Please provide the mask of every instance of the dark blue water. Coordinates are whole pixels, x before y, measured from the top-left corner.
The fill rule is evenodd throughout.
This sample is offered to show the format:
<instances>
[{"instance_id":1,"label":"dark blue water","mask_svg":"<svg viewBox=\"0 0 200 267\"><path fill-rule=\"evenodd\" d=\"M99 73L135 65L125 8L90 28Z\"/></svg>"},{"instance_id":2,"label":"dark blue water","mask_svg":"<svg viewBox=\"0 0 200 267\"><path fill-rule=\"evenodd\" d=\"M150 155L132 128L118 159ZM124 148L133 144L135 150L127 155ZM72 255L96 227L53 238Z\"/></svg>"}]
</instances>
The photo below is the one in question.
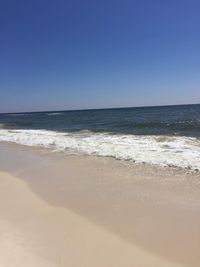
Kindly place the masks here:
<instances>
[{"instance_id":1,"label":"dark blue water","mask_svg":"<svg viewBox=\"0 0 200 267\"><path fill-rule=\"evenodd\" d=\"M103 132L139 135L170 135L200 137L200 104L198 105L190 105L146 107L130 108L109 109L93 110L49 112L6 114L0 114L0 122L1 128L8 129L42 129L66 132L74 132L88 130L94 132Z\"/></svg>"}]
</instances>

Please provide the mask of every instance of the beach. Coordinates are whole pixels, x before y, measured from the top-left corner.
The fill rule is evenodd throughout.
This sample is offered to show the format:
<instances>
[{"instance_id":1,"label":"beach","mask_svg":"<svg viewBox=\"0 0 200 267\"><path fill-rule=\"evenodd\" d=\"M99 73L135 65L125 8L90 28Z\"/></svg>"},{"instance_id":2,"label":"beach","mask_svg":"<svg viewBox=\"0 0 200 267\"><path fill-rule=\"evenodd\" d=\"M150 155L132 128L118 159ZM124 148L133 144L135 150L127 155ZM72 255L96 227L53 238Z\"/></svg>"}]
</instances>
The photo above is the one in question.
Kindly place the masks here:
<instances>
[{"instance_id":1,"label":"beach","mask_svg":"<svg viewBox=\"0 0 200 267\"><path fill-rule=\"evenodd\" d=\"M0 267L14 266L65 266L78 267L83 266L94 267L131 266L152 267L161 266L165 267L180 266L196 267L200 265L199 249L200 245L200 175L183 170L166 167L160 167L144 164L135 164L125 161L121 161L109 158L77 155L66 155L62 153L49 153L49 149L33 148L1 142L0 150Z\"/></svg>"},{"instance_id":2,"label":"beach","mask_svg":"<svg viewBox=\"0 0 200 267\"><path fill-rule=\"evenodd\" d=\"M80 1L17 1L11 0L0 2L0 30L1 34L0 51L0 252L0 267L200 267L200 48L200 1Z\"/></svg>"},{"instance_id":3,"label":"beach","mask_svg":"<svg viewBox=\"0 0 200 267\"><path fill-rule=\"evenodd\" d=\"M80 1L17 1L11 0L0 2L0 30L1 34L0 51L0 252L0 267L200 267L200 48L200 1Z\"/></svg>"}]
</instances>

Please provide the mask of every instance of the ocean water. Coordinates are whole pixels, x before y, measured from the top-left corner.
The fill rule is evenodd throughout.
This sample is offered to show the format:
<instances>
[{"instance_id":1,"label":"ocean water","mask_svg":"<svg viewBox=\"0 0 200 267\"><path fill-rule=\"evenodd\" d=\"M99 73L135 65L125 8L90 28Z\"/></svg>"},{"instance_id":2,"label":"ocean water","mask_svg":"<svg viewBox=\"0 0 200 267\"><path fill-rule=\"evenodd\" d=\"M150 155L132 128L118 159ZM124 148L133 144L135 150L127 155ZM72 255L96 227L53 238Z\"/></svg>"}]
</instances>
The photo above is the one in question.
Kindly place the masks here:
<instances>
[{"instance_id":1,"label":"ocean water","mask_svg":"<svg viewBox=\"0 0 200 267\"><path fill-rule=\"evenodd\" d=\"M177 167L200 171L200 105L183 105L181 106L142 107L134 108L106 109L96 110L48 112L4 114L0 114L0 141L11 142L29 146L37 146L49 148L53 151L61 151L67 153L77 153L102 156L128 160L135 162Z\"/></svg>"}]
</instances>

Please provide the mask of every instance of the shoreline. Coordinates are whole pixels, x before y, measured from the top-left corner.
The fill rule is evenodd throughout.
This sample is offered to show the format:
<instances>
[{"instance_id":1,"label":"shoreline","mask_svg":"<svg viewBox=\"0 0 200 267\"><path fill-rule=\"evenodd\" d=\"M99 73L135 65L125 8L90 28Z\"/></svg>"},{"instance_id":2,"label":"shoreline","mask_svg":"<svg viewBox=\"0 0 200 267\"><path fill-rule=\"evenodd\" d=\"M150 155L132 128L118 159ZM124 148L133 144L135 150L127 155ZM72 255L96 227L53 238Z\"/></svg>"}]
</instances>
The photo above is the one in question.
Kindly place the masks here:
<instances>
[{"instance_id":1,"label":"shoreline","mask_svg":"<svg viewBox=\"0 0 200 267\"><path fill-rule=\"evenodd\" d=\"M180 266L197 267L200 263L199 249L200 245L200 177L168 168L164 170L148 166L131 166L130 163L106 158L99 158L88 156L64 156L60 154L50 154L46 151L7 144L0 144L0 172L1 189L1 210L0 221L2 230L0 240L1 247L0 266L12 266L11 260L17 260L17 266L27 266L25 259L32 261L28 266L88 266L94 267L131 266L135 265L151 267L162 266ZM12 254L20 249L20 253ZM7 242L13 243L6 246ZM69 252L68 256L63 255Z\"/></svg>"},{"instance_id":2,"label":"shoreline","mask_svg":"<svg viewBox=\"0 0 200 267\"><path fill-rule=\"evenodd\" d=\"M112 134L108 132L103 133L101 132L96 133L90 130L74 132L66 132L50 130L29 129L25 130L21 129L12 130L0 129L0 142L9 142L13 144L17 144L29 147L36 147L68 154L77 154L90 156L114 158L118 160L123 160L132 162L138 164L156 165L162 167L175 167L190 170L194 172L200 172L200 161L198 160L200 152L200 141L197 137L165 135L145 135L123 134Z\"/></svg>"}]
</instances>

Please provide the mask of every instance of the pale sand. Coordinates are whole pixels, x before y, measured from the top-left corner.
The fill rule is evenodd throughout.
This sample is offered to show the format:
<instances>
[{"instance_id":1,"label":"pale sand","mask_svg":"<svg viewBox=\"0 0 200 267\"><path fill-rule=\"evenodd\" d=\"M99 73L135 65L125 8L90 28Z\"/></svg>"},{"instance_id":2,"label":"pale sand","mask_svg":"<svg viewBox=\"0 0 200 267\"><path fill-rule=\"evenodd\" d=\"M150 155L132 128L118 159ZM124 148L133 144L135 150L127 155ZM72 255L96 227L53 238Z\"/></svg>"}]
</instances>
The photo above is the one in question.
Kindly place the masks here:
<instances>
[{"instance_id":1,"label":"pale sand","mask_svg":"<svg viewBox=\"0 0 200 267\"><path fill-rule=\"evenodd\" d=\"M1 145L0 156L0 168L8 172L0 172L0 267L7 267L45 267L58 266L81 267L165 267L181 266L200 267L200 199L199 176L194 176L178 173L172 177L172 170L156 170L158 175L154 176L155 169L138 166L131 167L128 163L113 160L88 157L68 157L60 155L50 155L20 147Z\"/></svg>"},{"instance_id":2,"label":"pale sand","mask_svg":"<svg viewBox=\"0 0 200 267\"><path fill-rule=\"evenodd\" d=\"M0 260L1 266L38 266L78 266L133 266L133 262L137 266L179 266L175 264L169 264L155 256L150 254L135 246L121 240L111 233L93 224L81 217L66 209L52 206L38 198L29 188L24 182L7 173L0 173L0 208L1 212L0 229Z\"/></svg>"}]
</instances>

